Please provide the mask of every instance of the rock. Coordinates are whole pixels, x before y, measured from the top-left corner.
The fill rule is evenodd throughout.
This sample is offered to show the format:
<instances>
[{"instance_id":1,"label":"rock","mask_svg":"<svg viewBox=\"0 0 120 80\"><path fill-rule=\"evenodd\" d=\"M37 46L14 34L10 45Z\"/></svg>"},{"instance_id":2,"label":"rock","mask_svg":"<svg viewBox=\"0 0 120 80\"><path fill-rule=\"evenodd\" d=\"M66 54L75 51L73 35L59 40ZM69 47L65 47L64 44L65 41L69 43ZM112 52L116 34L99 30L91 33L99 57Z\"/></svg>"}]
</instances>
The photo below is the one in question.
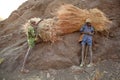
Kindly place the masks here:
<instances>
[{"instance_id":1,"label":"rock","mask_svg":"<svg viewBox=\"0 0 120 80\"><path fill-rule=\"evenodd\" d=\"M47 73L47 78L50 78L50 73Z\"/></svg>"},{"instance_id":2,"label":"rock","mask_svg":"<svg viewBox=\"0 0 120 80\"><path fill-rule=\"evenodd\" d=\"M6 80L4 77L3 80Z\"/></svg>"}]
</instances>

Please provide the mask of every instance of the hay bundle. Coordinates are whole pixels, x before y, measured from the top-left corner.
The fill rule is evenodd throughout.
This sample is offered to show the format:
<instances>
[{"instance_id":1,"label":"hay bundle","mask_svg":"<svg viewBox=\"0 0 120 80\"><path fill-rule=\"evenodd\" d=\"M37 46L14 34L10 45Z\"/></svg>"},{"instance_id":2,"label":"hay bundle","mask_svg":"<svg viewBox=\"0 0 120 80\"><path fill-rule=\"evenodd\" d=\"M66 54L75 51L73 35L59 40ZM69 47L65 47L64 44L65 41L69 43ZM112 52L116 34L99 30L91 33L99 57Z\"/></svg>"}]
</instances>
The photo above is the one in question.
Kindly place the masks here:
<instances>
[{"instance_id":1,"label":"hay bundle","mask_svg":"<svg viewBox=\"0 0 120 80\"><path fill-rule=\"evenodd\" d=\"M55 18L48 18L50 19L45 19L38 24L38 26L36 26L37 28L35 33L39 35L41 39L45 42L49 41L54 42L58 39L58 35L56 35L62 31L59 29L58 28L60 27L55 26L55 22L56 22ZM24 32L27 34L29 26L31 25L30 21L33 21L37 23L42 19L39 18L30 18L32 19L28 20L26 24L22 26L24 26Z\"/></svg>"},{"instance_id":2,"label":"hay bundle","mask_svg":"<svg viewBox=\"0 0 120 80\"><path fill-rule=\"evenodd\" d=\"M85 20L89 18L89 20L90 18L94 27L97 31L102 31L108 29L107 25L111 22L105 17L104 13L97 9L92 9L88 10L84 9L80 9L72 5L64 5L62 6L58 9L58 10L56 14L57 19L58 17L57 26L59 26L61 29L63 34L70 33L74 32L79 30L85 22Z\"/></svg>"},{"instance_id":3,"label":"hay bundle","mask_svg":"<svg viewBox=\"0 0 120 80\"><path fill-rule=\"evenodd\" d=\"M96 8L94 9L90 9L89 12L89 17L92 21L92 23L94 27L96 30L97 31L103 31L109 29L109 26L107 25L111 24L111 20L110 22L109 20L105 15L103 12Z\"/></svg>"},{"instance_id":4,"label":"hay bundle","mask_svg":"<svg viewBox=\"0 0 120 80\"><path fill-rule=\"evenodd\" d=\"M83 25L85 20L86 20L88 13L88 11L86 10L82 10L78 8L73 6L74 5L66 5L62 6L58 9L56 17L57 15L58 19L57 26L60 26L62 31L63 31L63 34L70 33L71 33L80 29L81 26ZM83 16L85 17L82 17Z\"/></svg>"},{"instance_id":5,"label":"hay bundle","mask_svg":"<svg viewBox=\"0 0 120 80\"><path fill-rule=\"evenodd\" d=\"M53 42L57 40L57 29L56 31L57 27L55 25L55 21L52 17L51 19L45 19L39 24L38 29L39 35L43 40L44 41L46 42L49 41Z\"/></svg>"}]
</instances>

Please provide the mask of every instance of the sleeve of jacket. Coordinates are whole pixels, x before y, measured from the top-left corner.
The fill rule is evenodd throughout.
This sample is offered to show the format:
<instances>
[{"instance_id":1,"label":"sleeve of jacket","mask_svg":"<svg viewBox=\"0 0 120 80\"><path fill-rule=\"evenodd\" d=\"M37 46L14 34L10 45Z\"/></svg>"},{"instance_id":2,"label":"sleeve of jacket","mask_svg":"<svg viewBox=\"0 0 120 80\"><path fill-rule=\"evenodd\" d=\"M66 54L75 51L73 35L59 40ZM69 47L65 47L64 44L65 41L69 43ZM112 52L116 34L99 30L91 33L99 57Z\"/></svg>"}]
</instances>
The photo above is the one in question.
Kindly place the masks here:
<instances>
[{"instance_id":1,"label":"sleeve of jacket","mask_svg":"<svg viewBox=\"0 0 120 80\"><path fill-rule=\"evenodd\" d=\"M80 32L83 32L84 31L84 27L83 25L80 29Z\"/></svg>"},{"instance_id":2,"label":"sleeve of jacket","mask_svg":"<svg viewBox=\"0 0 120 80\"><path fill-rule=\"evenodd\" d=\"M93 33L94 33L95 30L93 26L91 29L92 34Z\"/></svg>"}]
</instances>

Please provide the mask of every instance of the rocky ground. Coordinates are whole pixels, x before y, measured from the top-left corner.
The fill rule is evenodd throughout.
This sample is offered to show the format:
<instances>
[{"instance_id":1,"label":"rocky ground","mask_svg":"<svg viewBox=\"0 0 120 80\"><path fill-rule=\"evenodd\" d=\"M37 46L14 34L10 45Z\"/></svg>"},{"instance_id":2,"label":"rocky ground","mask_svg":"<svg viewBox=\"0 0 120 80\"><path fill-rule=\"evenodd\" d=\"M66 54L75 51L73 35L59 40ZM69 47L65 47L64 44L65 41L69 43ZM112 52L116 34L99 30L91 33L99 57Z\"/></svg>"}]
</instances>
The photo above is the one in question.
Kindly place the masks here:
<instances>
[{"instance_id":1,"label":"rocky ground","mask_svg":"<svg viewBox=\"0 0 120 80\"><path fill-rule=\"evenodd\" d=\"M11 73L12 72L4 72L4 70L0 70L0 80L120 80L120 63L117 61L107 60L103 60L105 61L100 61L102 62L98 63L92 67L89 67L89 68L85 66L81 68L78 66L73 66L69 68L56 70L55 69L43 70L31 70L30 73L26 74L22 74L19 70L19 69Z\"/></svg>"},{"instance_id":2,"label":"rocky ground","mask_svg":"<svg viewBox=\"0 0 120 80\"><path fill-rule=\"evenodd\" d=\"M5 20L0 22L0 80L120 80L120 40L120 8L120 1L118 0L65 0L29 0L24 3L16 10L12 12L8 19ZM27 45L26 38L25 34L22 29L23 27L22 25L29 19L33 17L42 17L46 18L53 17L52 13L54 13L60 5L67 4L72 4L80 8L84 9L97 8L104 12L106 15L113 23L111 26L111 28L108 33L103 33L105 32L99 33L99 32L95 34L94 39L93 51L94 53L94 62L96 66L95 66L91 68L83 67L84 68L79 68L80 60L80 51L81 47L79 43L77 42L79 37L79 32L72 33L67 35L61 36L61 40L56 42L53 44L49 43L51 42L45 43L37 44L35 48L32 50L31 54L28 59L26 67L30 69L30 73L26 74L22 74L19 72L20 70L21 65L23 61L23 58L27 49ZM1 60L4 59L3 61Z\"/></svg>"}]
</instances>

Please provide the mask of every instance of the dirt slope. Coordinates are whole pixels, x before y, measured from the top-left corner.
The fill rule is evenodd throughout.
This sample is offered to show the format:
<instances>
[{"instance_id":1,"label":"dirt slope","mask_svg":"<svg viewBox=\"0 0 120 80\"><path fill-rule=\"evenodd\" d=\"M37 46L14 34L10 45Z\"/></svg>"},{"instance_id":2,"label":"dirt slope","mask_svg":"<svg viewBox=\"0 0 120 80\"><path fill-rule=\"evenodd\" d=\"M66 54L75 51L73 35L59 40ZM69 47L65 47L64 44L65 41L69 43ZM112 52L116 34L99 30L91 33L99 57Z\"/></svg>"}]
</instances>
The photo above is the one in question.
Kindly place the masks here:
<instances>
[{"instance_id":1,"label":"dirt slope","mask_svg":"<svg viewBox=\"0 0 120 80\"><path fill-rule=\"evenodd\" d=\"M96 33L94 37L94 45L93 49L94 53L94 62L97 63L102 60L111 60L119 63L120 59L120 40L119 42L120 36L120 1L118 0L28 0L20 6L17 10L13 11L9 18L1 22L0 23L0 57L2 57L6 60L1 64L0 65L0 70L3 70L9 72L18 71L21 66L27 47L26 37L22 30L22 26L26 21L27 20L33 17L44 17L46 18L53 17L52 13L57 10L57 9L60 5L68 3L68 4L72 4L78 7L83 9L88 8L86 9L93 8L98 8L103 11L106 15L113 23L111 30L106 34L108 35L104 35L101 33ZM79 65L80 63L80 50L81 46L80 45L77 41L79 37L79 32L74 32L76 33L69 34L61 37L62 41L58 41L53 44L49 43L50 42L46 43L37 44L35 48L33 50L30 55L27 63L27 67L32 70L49 69L58 69L71 67L73 65Z\"/></svg>"}]
</instances>

